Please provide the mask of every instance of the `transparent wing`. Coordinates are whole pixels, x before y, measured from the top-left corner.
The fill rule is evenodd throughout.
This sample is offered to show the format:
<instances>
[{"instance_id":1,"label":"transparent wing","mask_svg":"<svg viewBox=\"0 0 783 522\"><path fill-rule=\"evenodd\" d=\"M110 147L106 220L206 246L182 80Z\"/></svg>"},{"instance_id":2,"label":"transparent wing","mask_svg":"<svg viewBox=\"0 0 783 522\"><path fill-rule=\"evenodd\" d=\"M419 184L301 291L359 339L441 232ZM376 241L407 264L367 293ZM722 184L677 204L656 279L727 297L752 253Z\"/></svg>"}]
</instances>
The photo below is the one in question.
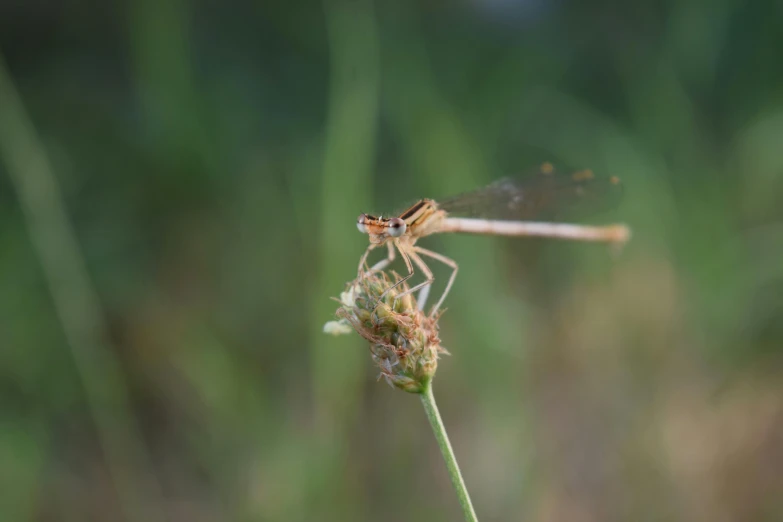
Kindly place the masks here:
<instances>
[{"instance_id":1,"label":"transparent wing","mask_svg":"<svg viewBox=\"0 0 783 522\"><path fill-rule=\"evenodd\" d=\"M522 178L503 178L483 188L438 201L438 205L453 217L470 217L503 220L544 220L561 219L567 217L582 217L613 208L620 202L623 191L622 185L617 177L605 178L596 178L591 171L586 170L569 173L557 173L546 163L537 172Z\"/></svg>"}]
</instances>

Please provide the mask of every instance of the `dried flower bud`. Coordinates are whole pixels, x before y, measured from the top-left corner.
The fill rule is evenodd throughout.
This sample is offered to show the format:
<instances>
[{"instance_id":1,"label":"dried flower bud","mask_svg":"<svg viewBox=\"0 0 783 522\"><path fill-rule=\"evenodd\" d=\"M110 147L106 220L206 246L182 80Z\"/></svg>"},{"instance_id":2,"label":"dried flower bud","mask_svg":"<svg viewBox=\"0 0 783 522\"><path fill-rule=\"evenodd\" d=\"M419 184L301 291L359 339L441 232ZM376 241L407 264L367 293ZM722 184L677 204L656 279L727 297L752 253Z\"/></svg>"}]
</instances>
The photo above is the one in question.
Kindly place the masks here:
<instances>
[{"instance_id":1,"label":"dried flower bud","mask_svg":"<svg viewBox=\"0 0 783 522\"><path fill-rule=\"evenodd\" d=\"M370 342L370 353L386 381L391 385L411 393L423 393L435 375L439 353L448 353L439 344L437 317L431 318L418 309L411 293L395 300L399 294L409 290L405 282L390 290L401 278L395 272L393 282L385 272L367 274L362 281L352 281L337 301L341 304L336 313L339 320L328 322L324 327L324 332L336 335L347 333L353 329Z\"/></svg>"}]
</instances>

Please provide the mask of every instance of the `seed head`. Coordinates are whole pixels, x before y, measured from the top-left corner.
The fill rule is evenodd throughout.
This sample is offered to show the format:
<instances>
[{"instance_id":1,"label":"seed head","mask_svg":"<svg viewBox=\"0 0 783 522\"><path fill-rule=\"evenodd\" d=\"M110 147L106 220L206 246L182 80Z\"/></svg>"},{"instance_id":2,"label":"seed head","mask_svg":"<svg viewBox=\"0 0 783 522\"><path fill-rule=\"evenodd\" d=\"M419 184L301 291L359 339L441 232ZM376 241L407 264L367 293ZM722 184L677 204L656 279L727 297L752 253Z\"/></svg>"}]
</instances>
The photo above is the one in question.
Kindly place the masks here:
<instances>
[{"instance_id":1,"label":"seed head","mask_svg":"<svg viewBox=\"0 0 783 522\"><path fill-rule=\"evenodd\" d=\"M362 279L349 282L338 300L340 306L335 313L339 320L328 322L324 327L324 332L336 335L348 333L353 329L370 342L370 355L380 370L380 375L391 385L411 393L423 393L435 375L439 353L449 353L439 345L437 317L431 318L418 309L411 293L394 300L400 294L408 290L407 284L402 283L390 290L401 278L395 272L392 279L384 272L373 272Z\"/></svg>"}]
</instances>

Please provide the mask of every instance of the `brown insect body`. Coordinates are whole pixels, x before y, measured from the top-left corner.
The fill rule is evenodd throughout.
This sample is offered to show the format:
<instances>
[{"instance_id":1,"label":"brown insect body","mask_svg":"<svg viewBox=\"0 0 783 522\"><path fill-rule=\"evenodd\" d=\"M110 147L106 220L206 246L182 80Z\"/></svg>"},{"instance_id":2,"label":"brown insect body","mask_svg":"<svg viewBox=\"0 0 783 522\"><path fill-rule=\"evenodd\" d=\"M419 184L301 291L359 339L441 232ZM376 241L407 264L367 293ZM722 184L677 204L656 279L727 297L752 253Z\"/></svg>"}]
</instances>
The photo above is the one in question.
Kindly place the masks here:
<instances>
[{"instance_id":1,"label":"brown insect body","mask_svg":"<svg viewBox=\"0 0 783 522\"><path fill-rule=\"evenodd\" d=\"M396 217L388 218L379 217L363 214L359 219L359 225L365 227L372 245L382 245L391 240L407 245L413 245L417 239L436 233L440 230L442 221L446 217L446 213L438 207L437 203L430 199L422 199ZM389 233L396 220L403 220L406 228L405 233L400 236L396 237Z\"/></svg>"},{"instance_id":2,"label":"brown insect body","mask_svg":"<svg viewBox=\"0 0 783 522\"><path fill-rule=\"evenodd\" d=\"M370 245L360 259L358 270L360 281L366 273L385 269L395 258L398 251L405 263L408 273L383 293L389 292L413 276L415 265L423 274L426 280L395 296L395 301L401 297L419 291L418 306L423 309L434 274L421 257L426 257L442 263L453 269L445 289L429 314L436 314L454 282L458 269L457 263L448 257L416 245L419 238L438 233L452 232L521 237L545 237L624 244L631 234L626 225L592 226L546 221L531 221L546 213L566 207L600 207L608 194L618 196L623 190L617 178L597 179L590 170L579 171L567 176L556 175L551 164L541 165L539 175L524 182L506 178L472 192L455 196L437 203L430 199L422 199L397 216L387 218L361 214L356 224L358 229L369 236ZM370 267L365 264L371 251L384 244L388 249L388 256Z\"/></svg>"}]
</instances>

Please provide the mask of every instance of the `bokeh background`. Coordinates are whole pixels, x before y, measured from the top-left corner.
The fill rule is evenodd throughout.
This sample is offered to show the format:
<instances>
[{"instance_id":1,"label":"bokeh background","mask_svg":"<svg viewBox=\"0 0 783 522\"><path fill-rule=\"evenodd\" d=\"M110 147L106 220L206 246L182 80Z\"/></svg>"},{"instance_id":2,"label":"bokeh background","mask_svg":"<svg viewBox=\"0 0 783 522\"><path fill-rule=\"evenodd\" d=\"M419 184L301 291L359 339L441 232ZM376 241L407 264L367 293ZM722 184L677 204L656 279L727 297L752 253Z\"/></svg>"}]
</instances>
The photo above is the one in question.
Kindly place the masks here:
<instances>
[{"instance_id":1,"label":"bokeh background","mask_svg":"<svg viewBox=\"0 0 783 522\"><path fill-rule=\"evenodd\" d=\"M107 2L3 0L0 4L0 515L2 521L163 521L460 520L459 507L419 401L380 382L359 336L328 337L321 332L367 243L353 223L360 212L389 213L420 197L446 197L508 175L521 175L543 161L623 178L623 203L594 222L628 222L635 236L619 256L598 245L460 236L430 238L425 244L458 260L461 270L441 322L441 339L452 355L442 358L434 389L480 519L548 521L770 521L783 519L783 151L783 10L778 2L728 0L661 2L547 2L542 0L225 2L148 0ZM448 271L434 265L440 285Z\"/></svg>"}]
</instances>

